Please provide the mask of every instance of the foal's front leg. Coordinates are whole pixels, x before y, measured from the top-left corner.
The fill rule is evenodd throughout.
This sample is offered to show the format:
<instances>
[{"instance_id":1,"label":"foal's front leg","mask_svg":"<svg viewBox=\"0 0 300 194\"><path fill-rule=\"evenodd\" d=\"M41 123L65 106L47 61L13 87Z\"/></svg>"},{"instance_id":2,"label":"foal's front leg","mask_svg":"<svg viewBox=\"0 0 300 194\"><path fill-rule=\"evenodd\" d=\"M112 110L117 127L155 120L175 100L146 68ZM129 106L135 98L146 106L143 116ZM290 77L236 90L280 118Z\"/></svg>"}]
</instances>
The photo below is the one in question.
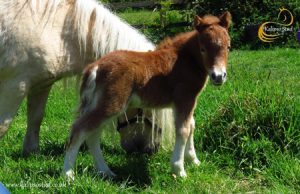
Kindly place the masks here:
<instances>
[{"instance_id":1,"label":"foal's front leg","mask_svg":"<svg viewBox=\"0 0 300 194\"><path fill-rule=\"evenodd\" d=\"M182 103L181 103L176 106L175 104L175 118L176 132L176 136L175 145L171 161L172 170L175 175L182 177L187 177L186 173L184 169L184 156L187 142L190 135L190 122L192 118L193 111L194 105L194 100L192 103L191 101L186 104Z\"/></svg>"},{"instance_id":2,"label":"foal's front leg","mask_svg":"<svg viewBox=\"0 0 300 194\"><path fill-rule=\"evenodd\" d=\"M185 151L185 159L189 161L198 166L199 164L200 166L200 162L196 155L196 153L194 145L194 135L195 125L195 121L193 117L192 117L190 121L190 133L186 144Z\"/></svg>"},{"instance_id":3,"label":"foal's front leg","mask_svg":"<svg viewBox=\"0 0 300 194\"><path fill-rule=\"evenodd\" d=\"M175 147L173 153L173 155L171 160L172 170L174 174L181 177L185 177L187 176L184 168L184 153L186 144L188 137L189 131L189 127L185 126L181 124L176 125L176 134Z\"/></svg>"}]
</instances>

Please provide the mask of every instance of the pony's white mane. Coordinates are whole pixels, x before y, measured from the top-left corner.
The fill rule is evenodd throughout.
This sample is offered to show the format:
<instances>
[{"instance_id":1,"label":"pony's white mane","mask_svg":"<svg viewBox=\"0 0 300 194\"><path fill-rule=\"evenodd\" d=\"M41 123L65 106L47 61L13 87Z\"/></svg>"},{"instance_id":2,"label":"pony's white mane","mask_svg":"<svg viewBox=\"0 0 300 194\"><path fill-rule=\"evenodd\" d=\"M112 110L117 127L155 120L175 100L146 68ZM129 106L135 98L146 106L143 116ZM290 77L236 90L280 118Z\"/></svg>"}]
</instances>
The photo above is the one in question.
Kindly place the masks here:
<instances>
[{"instance_id":1,"label":"pony's white mane","mask_svg":"<svg viewBox=\"0 0 300 194\"><path fill-rule=\"evenodd\" d=\"M15 17L14 15L8 16L10 9L17 9L20 11L28 7L32 13L33 21L36 18L41 19L41 17L46 20L57 13L55 12L64 4L72 5L73 9L72 21L74 22L74 29L77 33L81 51L85 54L89 42L92 43L92 51L95 58L98 58L112 51L117 50L127 49L139 51L144 51L153 50L155 46L143 35L124 21L123 21L118 17L113 14L110 10L100 3L95 0L20 0L16 1L10 0L1 0L0 7L0 17L5 17L11 20ZM38 19L36 23L39 23Z\"/></svg>"},{"instance_id":2,"label":"pony's white mane","mask_svg":"<svg viewBox=\"0 0 300 194\"><path fill-rule=\"evenodd\" d=\"M151 50L155 47L151 42L146 39L145 36L140 33L129 25L123 21L118 17L114 15L106 8L102 5L93 0L75 0L75 15L76 27L78 31L81 45L83 49L86 49L87 43L88 34L89 30L91 31L92 46L94 53L96 57L102 56L107 53L114 50L131 49L129 50L146 51ZM90 23L93 17L94 19L94 24L91 29L89 28Z\"/></svg>"}]
</instances>

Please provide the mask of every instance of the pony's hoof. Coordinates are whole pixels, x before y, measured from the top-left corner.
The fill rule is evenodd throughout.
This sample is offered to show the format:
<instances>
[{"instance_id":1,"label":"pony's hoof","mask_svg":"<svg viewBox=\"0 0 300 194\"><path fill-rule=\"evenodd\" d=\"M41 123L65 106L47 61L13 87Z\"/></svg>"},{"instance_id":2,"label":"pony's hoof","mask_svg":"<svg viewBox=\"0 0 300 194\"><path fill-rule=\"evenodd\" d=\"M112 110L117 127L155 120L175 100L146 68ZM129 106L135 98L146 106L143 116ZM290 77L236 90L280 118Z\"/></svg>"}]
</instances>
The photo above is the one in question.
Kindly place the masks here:
<instances>
[{"instance_id":1,"label":"pony's hoof","mask_svg":"<svg viewBox=\"0 0 300 194\"><path fill-rule=\"evenodd\" d=\"M39 153L40 149L39 151L39 146L34 146L36 145L32 146L27 146L25 147L24 145L23 151L22 153L24 154L22 155L26 157L32 155L30 154L35 154Z\"/></svg>"},{"instance_id":2,"label":"pony's hoof","mask_svg":"<svg viewBox=\"0 0 300 194\"><path fill-rule=\"evenodd\" d=\"M75 174L73 170L69 170L64 173L66 178L68 182L76 180L75 179Z\"/></svg>"}]
</instances>

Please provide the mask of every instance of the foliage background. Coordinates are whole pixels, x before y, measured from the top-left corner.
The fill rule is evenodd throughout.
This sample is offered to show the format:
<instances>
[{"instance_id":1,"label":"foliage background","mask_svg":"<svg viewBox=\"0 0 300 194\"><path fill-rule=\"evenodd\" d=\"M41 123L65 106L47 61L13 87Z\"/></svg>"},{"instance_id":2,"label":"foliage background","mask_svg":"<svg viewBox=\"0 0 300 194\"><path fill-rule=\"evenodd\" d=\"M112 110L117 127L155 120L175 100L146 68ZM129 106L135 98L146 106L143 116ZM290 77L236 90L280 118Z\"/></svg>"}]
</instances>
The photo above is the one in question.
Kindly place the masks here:
<instances>
[{"instance_id":1,"label":"foliage background","mask_svg":"<svg viewBox=\"0 0 300 194\"><path fill-rule=\"evenodd\" d=\"M300 0L279 0L275 1L267 0L256 0L252 1L242 0L222 1L216 0L194 0L187 3L186 9L182 10L173 10L172 4L173 0L162 0L157 2L161 5L159 9L151 10L151 17L149 17L145 25L144 21L137 22L134 24L144 24L142 30L153 42L158 42L166 36L171 36L180 32L186 31L189 27L184 27L168 28L161 26L161 19L159 14L163 11L165 23L169 24L181 21L188 21L192 25L193 15L203 15L207 14L220 15L227 10L231 12L233 19L233 24L231 28L232 47L236 49L252 49L276 47L291 47L295 48L299 47L296 36L297 30L300 29ZM257 31L258 25L267 21L277 21L279 10L278 9L284 7L292 12L294 17L293 32L289 32L287 33L279 39L272 43L264 43L259 40L257 36ZM125 0L105 0L106 3L129 2ZM130 9L122 10L123 13L128 13L137 11ZM152 28L148 26L155 25L159 26ZM149 18L156 18L151 21L149 23ZM157 14L154 12L160 12Z\"/></svg>"},{"instance_id":2,"label":"foliage background","mask_svg":"<svg viewBox=\"0 0 300 194\"><path fill-rule=\"evenodd\" d=\"M280 46L297 47L296 33L299 28L300 14L300 2L297 0L279 0L275 1L269 0L252 0L254 1L240 0L225 1L211 0L207 1L203 0L195 0L193 8L197 14L203 15L204 14L209 14L219 15L226 10L230 11L232 15L233 19L232 34L232 38L234 47L238 48L247 43L249 47L255 49L260 47L264 48L265 47ZM279 12L279 8L282 8L283 6L292 12L295 20L293 33L288 33L279 40L269 44L263 43L257 38L257 33L255 38L251 37L245 37L245 28L250 25L256 24L260 24L267 21L276 21ZM246 42L250 39L254 40Z\"/></svg>"}]
</instances>

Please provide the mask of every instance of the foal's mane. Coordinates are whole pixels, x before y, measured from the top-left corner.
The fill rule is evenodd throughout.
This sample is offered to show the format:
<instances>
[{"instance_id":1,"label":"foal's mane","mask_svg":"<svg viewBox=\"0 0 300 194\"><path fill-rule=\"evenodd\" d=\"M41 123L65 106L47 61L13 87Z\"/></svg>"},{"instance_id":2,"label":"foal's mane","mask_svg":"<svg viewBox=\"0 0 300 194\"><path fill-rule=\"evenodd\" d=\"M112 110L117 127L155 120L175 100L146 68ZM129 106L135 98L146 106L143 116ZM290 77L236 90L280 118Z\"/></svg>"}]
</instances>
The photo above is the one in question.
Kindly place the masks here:
<instances>
[{"instance_id":1,"label":"foal's mane","mask_svg":"<svg viewBox=\"0 0 300 194\"><path fill-rule=\"evenodd\" d=\"M190 39L198 33L197 30L194 30L189 32L183 33L181 33L176 36L172 38L168 37L163 40L156 48L156 50L165 49L178 49ZM204 15L206 16L202 17L202 21L201 25L203 28L203 29L213 25L220 25L220 20L218 17L211 15Z\"/></svg>"},{"instance_id":2,"label":"foal's mane","mask_svg":"<svg viewBox=\"0 0 300 194\"><path fill-rule=\"evenodd\" d=\"M178 49L185 43L193 36L197 33L194 29L193 31L184 33L180 33L180 34L176 36L171 38L169 37L165 38L156 48L156 50L165 49Z\"/></svg>"}]
</instances>

